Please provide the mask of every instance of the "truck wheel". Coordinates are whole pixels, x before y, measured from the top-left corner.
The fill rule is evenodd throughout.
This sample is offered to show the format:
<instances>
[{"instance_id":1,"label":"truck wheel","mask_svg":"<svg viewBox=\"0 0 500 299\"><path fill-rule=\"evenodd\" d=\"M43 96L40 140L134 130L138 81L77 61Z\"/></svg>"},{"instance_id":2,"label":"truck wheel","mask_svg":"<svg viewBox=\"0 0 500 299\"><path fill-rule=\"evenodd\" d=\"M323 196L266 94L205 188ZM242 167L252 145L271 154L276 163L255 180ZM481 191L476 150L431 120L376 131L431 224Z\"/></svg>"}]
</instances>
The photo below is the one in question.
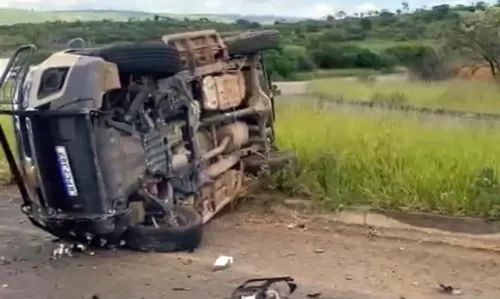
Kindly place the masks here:
<instances>
[{"instance_id":1,"label":"truck wheel","mask_svg":"<svg viewBox=\"0 0 500 299\"><path fill-rule=\"evenodd\" d=\"M279 44L279 31L273 29L273 30L250 31L237 35L231 36L224 38L228 51L230 55L245 54L252 54L264 50L268 49L277 48Z\"/></svg>"},{"instance_id":2,"label":"truck wheel","mask_svg":"<svg viewBox=\"0 0 500 299\"><path fill-rule=\"evenodd\" d=\"M287 151L273 151L269 153L267 159L261 155L256 154L248 156L242 159L242 162L245 168L245 171L249 173L255 174L267 167L272 171L279 169L288 164L292 164L296 163L296 156L293 152Z\"/></svg>"},{"instance_id":3,"label":"truck wheel","mask_svg":"<svg viewBox=\"0 0 500 299\"><path fill-rule=\"evenodd\" d=\"M174 206L174 214L177 216L179 225L174 227L164 223L158 223L158 227L143 224L137 225L132 225L125 234L125 239L126 245L131 249L140 251L167 252L172 252L192 250L198 247L202 239L203 231L203 225L201 216L192 208L184 206Z\"/></svg>"},{"instance_id":4,"label":"truck wheel","mask_svg":"<svg viewBox=\"0 0 500 299\"><path fill-rule=\"evenodd\" d=\"M116 64L120 72L126 73L160 75L167 77L174 75L180 71L180 56L176 48L162 43L155 44L151 43L135 43L112 46L91 51L89 55L98 56L105 60Z\"/></svg>"}]
</instances>

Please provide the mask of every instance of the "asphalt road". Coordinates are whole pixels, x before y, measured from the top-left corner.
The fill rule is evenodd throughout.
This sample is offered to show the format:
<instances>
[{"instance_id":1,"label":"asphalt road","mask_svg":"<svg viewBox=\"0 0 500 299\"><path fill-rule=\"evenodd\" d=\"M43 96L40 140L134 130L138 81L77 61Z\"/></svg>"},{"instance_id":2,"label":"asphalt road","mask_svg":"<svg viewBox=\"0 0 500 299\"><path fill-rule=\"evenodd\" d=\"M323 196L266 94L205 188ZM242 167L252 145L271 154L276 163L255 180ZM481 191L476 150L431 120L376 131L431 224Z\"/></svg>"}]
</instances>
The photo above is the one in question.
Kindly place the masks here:
<instances>
[{"instance_id":1,"label":"asphalt road","mask_svg":"<svg viewBox=\"0 0 500 299\"><path fill-rule=\"evenodd\" d=\"M298 293L290 298L305 298L308 292L322 292L320 298L333 299L347 298L358 299L401 299L446 298L450 295L441 295L436 289L438 281L464 289L460 298L498 299L500 294L499 255L492 252L467 250L463 248L409 241L373 237L368 229L337 225L316 221L304 223L305 228L288 228L289 224L300 222L294 214L270 213L268 203L246 204L240 208L217 218L207 226L205 238L200 249L192 253L173 254L139 253L125 250L86 252L55 260L50 259L53 250L58 245L51 242L51 238L28 224L18 210L18 201L6 201L0 202L0 298L13 299L39 299L98 298L102 299L213 298L227 298L234 287L248 278L279 275L292 275L299 284ZM211 272L211 265L220 254L234 256L234 264L228 269L216 272ZM4 197L15 197L15 192L5 189Z\"/></svg>"}]
</instances>

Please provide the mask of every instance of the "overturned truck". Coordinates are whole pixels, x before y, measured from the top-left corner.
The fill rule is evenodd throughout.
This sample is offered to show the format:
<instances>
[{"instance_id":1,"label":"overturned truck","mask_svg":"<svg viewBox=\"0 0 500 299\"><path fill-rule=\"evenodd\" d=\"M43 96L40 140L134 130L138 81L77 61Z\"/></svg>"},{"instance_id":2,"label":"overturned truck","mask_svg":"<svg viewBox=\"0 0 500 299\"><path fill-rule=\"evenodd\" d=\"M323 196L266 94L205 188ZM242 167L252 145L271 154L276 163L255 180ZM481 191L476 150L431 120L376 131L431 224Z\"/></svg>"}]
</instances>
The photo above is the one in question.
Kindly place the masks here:
<instances>
[{"instance_id":1,"label":"overturned truck","mask_svg":"<svg viewBox=\"0 0 500 299\"><path fill-rule=\"evenodd\" d=\"M134 250L166 252L195 249L201 241L203 225L244 190L244 177L265 168L273 169L294 161L293 153L277 150L274 141L274 103L271 84L260 52L277 46L278 33L274 30L234 33L223 38L213 30L166 35L158 42L124 44L100 48L69 49L55 53L35 67L30 68L30 60L36 48L31 45L20 47L10 61L0 80L3 87L9 85L12 92L12 107L0 111L13 116L16 145L8 144L4 127L0 131L0 141L23 200L22 210L34 225L61 239L91 243L99 246L124 244Z\"/></svg>"}]
</instances>

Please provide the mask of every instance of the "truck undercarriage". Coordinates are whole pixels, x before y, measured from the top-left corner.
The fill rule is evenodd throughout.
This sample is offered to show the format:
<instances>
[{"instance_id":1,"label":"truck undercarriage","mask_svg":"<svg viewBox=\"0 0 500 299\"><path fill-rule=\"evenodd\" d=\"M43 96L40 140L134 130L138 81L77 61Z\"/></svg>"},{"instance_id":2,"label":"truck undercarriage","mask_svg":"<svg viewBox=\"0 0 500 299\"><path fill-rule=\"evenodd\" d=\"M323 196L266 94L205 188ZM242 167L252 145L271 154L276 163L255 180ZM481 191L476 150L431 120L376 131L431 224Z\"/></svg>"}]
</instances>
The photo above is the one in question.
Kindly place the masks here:
<instances>
[{"instance_id":1,"label":"truck undercarriage","mask_svg":"<svg viewBox=\"0 0 500 299\"><path fill-rule=\"evenodd\" d=\"M273 122L275 117L273 95L261 52L277 45L277 32L271 30L236 34L222 39L215 30L166 35L156 43L125 44L96 49L70 49L55 53L35 67L30 67L30 58L35 49L32 45L19 48L0 79L1 89L10 91L11 107L0 112L13 117L16 144L14 152L9 144L4 128L0 128L0 140L13 175L23 198L22 210L36 226L62 239L90 243L100 246L125 244L131 249L166 252L193 249L201 242L203 225L244 190L244 176L267 167L280 166L294 161L294 154L278 151L275 146Z\"/></svg>"}]
</instances>

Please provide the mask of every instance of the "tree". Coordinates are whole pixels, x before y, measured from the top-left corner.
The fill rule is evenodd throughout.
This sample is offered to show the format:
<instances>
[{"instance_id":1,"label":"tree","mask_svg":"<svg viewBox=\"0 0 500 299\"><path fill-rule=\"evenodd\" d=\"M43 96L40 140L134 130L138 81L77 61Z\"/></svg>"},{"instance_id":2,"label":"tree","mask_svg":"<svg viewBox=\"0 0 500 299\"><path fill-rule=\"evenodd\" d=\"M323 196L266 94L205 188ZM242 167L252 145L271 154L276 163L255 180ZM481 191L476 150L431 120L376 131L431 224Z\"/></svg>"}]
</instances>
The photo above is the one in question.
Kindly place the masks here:
<instances>
[{"instance_id":1,"label":"tree","mask_svg":"<svg viewBox=\"0 0 500 299\"><path fill-rule=\"evenodd\" d=\"M408 2L402 2L402 7L403 11L408 12L409 12L409 6Z\"/></svg>"},{"instance_id":2,"label":"tree","mask_svg":"<svg viewBox=\"0 0 500 299\"><path fill-rule=\"evenodd\" d=\"M360 19L360 26L363 30L368 31L372 30L372 22L370 18L364 18Z\"/></svg>"},{"instance_id":3,"label":"tree","mask_svg":"<svg viewBox=\"0 0 500 299\"><path fill-rule=\"evenodd\" d=\"M464 17L457 22L447 38L447 43L450 48L457 50L463 55L470 55L484 59L489 64L492 74L496 76L500 68L500 33L498 28L500 28L500 8L494 7L489 9L483 14L471 14Z\"/></svg>"},{"instance_id":4,"label":"tree","mask_svg":"<svg viewBox=\"0 0 500 299\"><path fill-rule=\"evenodd\" d=\"M40 27L34 27L26 28L22 33L23 36L27 42L34 45L38 48L44 48L48 44L50 39L49 36L50 34L48 30L44 27L38 26Z\"/></svg>"},{"instance_id":5,"label":"tree","mask_svg":"<svg viewBox=\"0 0 500 299\"><path fill-rule=\"evenodd\" d=\"M487 3L483 1L480 1L475 4L475 5L477 9L478 10L482 11L486 11L488 7L488 4Z\"/></svg>"},{"instance_id":6,"label":"tree","mask_svg":"<svg viewBox=\"0 0 500 299\"><path fill-rule=\"evenodd\" d=\"M342 19L346 17L346 13L343 11L339 11L336 13L336 17L339 19Z\"/></svg>"}]
</instances>

